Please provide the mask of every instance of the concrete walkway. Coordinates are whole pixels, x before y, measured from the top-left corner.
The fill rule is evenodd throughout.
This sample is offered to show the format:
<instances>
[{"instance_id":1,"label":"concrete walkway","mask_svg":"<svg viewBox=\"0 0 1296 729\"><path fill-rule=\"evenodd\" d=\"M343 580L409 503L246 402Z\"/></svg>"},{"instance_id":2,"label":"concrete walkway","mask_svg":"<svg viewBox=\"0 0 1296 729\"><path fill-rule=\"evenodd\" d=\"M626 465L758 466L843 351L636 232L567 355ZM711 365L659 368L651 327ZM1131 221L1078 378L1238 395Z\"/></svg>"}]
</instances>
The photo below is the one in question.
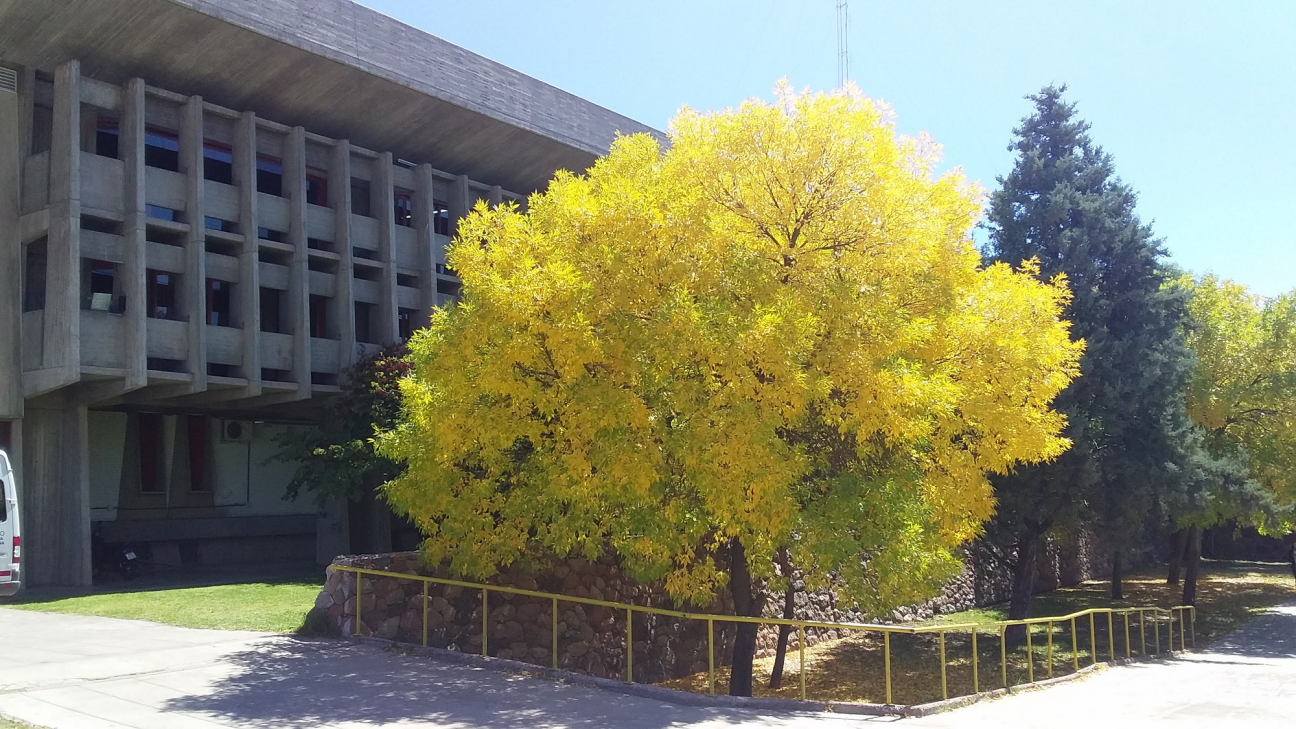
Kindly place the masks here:
<instances>
[{"instance_id":1,"label":"concrete walkway","mask_svg":"<svg viewBox=\"0 0 1296 729\"><path fill-rule=\"evenodd\" d=\"M1296 602L1265 614L1213 649L1175 661L1108 669L1086 680L990 701L927 719L905 720L805 713L796 715L683 706L605 691L387 653L378 648L335 641L303 641L265 634L181 629L144 622L0 610L0 714L54 729L211 729L221 727L423 728L428 727L539 729L543 727L821 727L825 729L886 723L917 727L1115 727L1291 727L1296 720Z\"/></svg>"}]
</instances>

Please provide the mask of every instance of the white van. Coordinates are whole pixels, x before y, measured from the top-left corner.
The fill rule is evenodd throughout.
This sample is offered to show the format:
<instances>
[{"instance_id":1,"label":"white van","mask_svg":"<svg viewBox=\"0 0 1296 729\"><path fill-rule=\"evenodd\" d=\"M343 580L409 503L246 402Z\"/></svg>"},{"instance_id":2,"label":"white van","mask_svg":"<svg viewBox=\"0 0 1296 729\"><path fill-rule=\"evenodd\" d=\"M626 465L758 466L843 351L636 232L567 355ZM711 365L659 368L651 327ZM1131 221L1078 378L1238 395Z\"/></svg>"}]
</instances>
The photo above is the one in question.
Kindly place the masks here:
<instances>
[{"instance_id":1,"label":"white van","mask_svg":"<svg viewBox=\"0 0 1296 729\"><path fill-rule=\"evenodd\" d=\"M16 478L6 453L0 449L0 597L15 595L21 588L20 562L21 546L18 497L16 485Z\"/></svg>"}]
</instances>

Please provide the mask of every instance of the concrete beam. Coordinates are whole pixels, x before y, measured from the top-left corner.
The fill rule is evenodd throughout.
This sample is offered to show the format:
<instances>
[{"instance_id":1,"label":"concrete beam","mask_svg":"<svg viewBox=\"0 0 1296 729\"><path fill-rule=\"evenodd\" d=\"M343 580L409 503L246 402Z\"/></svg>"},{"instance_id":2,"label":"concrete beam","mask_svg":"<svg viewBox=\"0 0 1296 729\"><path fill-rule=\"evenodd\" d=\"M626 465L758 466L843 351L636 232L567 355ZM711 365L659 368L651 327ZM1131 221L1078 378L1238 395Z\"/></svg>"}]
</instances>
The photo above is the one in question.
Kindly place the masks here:
<instances>
[{"instance_id":1,"label":"concrete beam","mask_svg":"<svg viewBox=\"0 0 1296 729\"><path fill-rule=\"evenodd\" d=\"M188 312L188 342L187 363L192 376L190 392L201 392L207 388L206 281L204 165L203 146L203 105L201 97L195 96L189 98L181 112L179 143L180 172L185 176L186 196L185 219L189 226L186 242L185 270L183 279L182 294L185 301L184 310Z\"/></svg>"},{"instance_id":2,"label":"concrete beam","mask_svg":"<svg viewBox=\"0 0 1296 729\"><path fill-rule=\"evenodd\" d=\"M43 369L59 373L49 384L56 388L79 380L80 360L80 290L81 278L80 237L81 193L80 64L72 59L56 70L54 88L53 133L50 152L49 178L50 212L46 280L46 295L43 325Z\"/></svg>"},{"instance_id":3,"label":"concrete beam","mask_svg":"<svg viewBox=\"0 0 1296 729\"><path fill-rule=\"evenodd\" d=\"M123 196L124 206L123 242L124 264L122 268L123 289L126 299L126 330L125 353L127 374L124 384L129 390L147 385L147 278L144 145L146 96L144 79L135 78L128 82L122 95L122 112L119 122L118 147L123 166L124 180Z\"/></svg>"},{"instance_id":4,"label":"concrete beam","mask_svg":"<svg viewBox=\"0 0 1296 729\"><path fill-rule=\"evenodd\" d=\"M260 289L258 196L256 183L257 147L257 127L255 113L245 112L239 119L235 128L233 151L234 161L234 183L239 187L240 219L244 240L239 256L240 280L236 290L242 330L242 343L243 349L242 374L249 381L243 396L253 397L261 394L260 325ZM287 159L283 169L287 177Z\"/></svg>"}]
</instances>

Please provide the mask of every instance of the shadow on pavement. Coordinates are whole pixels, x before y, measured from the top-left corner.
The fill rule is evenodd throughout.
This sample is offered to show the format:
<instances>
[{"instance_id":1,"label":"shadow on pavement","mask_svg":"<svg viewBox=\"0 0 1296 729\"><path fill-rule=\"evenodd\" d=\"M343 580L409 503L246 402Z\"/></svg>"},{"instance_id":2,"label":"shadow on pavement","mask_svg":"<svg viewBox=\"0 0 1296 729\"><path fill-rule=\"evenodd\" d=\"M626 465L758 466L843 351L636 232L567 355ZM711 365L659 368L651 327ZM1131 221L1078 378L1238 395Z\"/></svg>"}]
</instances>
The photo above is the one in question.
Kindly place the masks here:
<instances>
[{"instance_id":1,"label":"shadow on pavement","mask_svg":"<svg viewBox=\"0 0 1296 729\"><path fill-rule=\"evenodd\" d=\"M536 728L546 726L585 727L665 727L707 722L709 726L731 726L758 720L759 714L734 709L683 706L584 687L384 652L374 648L333 641L280 640L257 649L231 655L225 660L236 669L233 675L215 682L210 693L175 698L166 703L165 710L206 714L214 718L253 726L317 727L324 724L351 722L378 725L398 722L475 727ZM797 726L816 713L766 718L766 726Z\"/></svg>"},{"instance_id":2,"label":"shadow on pavement","mask_svg":"<svg viewBox=\"0 0 1296 729\"><path fill-rule=\"evenodd\" d=\"M1290 602L1284 605L1273 608L1259 615L1234 632L1220 639L1200 652L1207 656L1220 654L1240 657L1275 659L1296 657L1296 602Z\"/></svg>"}]
</instances>

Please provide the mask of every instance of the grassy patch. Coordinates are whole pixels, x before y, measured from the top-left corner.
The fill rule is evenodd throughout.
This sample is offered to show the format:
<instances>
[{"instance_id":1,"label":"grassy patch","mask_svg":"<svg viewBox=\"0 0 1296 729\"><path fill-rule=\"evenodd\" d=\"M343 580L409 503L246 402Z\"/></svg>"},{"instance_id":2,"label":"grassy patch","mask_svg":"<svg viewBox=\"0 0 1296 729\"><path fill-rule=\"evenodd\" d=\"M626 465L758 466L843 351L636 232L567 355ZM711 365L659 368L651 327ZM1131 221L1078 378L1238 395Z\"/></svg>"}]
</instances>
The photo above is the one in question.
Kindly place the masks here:
<instances>
[{"instance_id":1,"label":"grassy patch","mask_svg":"<svg viewBox=\"0 0 1296 729\"><path fill-rule=\"evenodd\" d=\"M39 727L9 719L3 716L0 716L0 729L42 729Z\"/></svg>"},{"instance_id":2,"label":"grassy patch","mask_svg":"<svg viewBox=\"0 0 1296 729\"><path fill-rule=\"evenodd\" d=\"M1145 620L1141 630L1136 616L1131 617L1127 643L1125 619L1115 615L1109 630L1105 616L1098 616L1091 629L1087 619L1077 620L1073 642L1070 621L1033 629L1029 653L1025 642L1001 644L998 630L987 628L977 633L976 687L982 690L1003 686L1006 662L1007 681L1013 685L1067 674L1096 661L1090 646L1096 647L1097 660L1156 653L1158 641L1163 652L1169 648L1168 626ZM1230 562L1203 562L1198 587L1198 615L1194 630L1198 646L1232 630L1257 613L1293 597L1292 577L1285 564ZM806 649L806 694L810 699L883 703L886 698L885 669L882 634L865 633L817 644ZM1110 601L1107 582L1091 582L1037 596L1031 609L1034 616L1062 615L1094 607L1176 606L1181 600L1181 586L1165 586L1163 570L1130 574L1124 585L1125 601ZM892 702L913 705L943 698L939 635L893 635L891 643ZM960 631L945 634L945 679L949 697L971 694L974 688L971 633ZM800 678L797 651L789 650L782 689L771 690L766 687L773 658L756 661L756 695L798 699ZM1006 606L991 606L943 616L925 625L983 624L1006 619ZM707 691L706 672L663 683L668 687L697 692ZM728 680L728 667L716 667L716 692L724 693ZM1173 627L1176 649L1181 639L1178 624ZM1052 638L1051 664L1048 638Z\"/></svg>"},{"instance_id":3,"label":"grassy patch","mask_svg":"<svg viewBox=\"0 0 1296 729\"><path fill-rule=\"evenodd\" d=\"M186 588L160 589L95 594L76 597L29 600L7 605L18 609L69 614L145 620L183 627L234 630L248 630L285 633L298 631L321 588L321 582L313 580L278 581Z\"/></svg>"}]
</instances>

